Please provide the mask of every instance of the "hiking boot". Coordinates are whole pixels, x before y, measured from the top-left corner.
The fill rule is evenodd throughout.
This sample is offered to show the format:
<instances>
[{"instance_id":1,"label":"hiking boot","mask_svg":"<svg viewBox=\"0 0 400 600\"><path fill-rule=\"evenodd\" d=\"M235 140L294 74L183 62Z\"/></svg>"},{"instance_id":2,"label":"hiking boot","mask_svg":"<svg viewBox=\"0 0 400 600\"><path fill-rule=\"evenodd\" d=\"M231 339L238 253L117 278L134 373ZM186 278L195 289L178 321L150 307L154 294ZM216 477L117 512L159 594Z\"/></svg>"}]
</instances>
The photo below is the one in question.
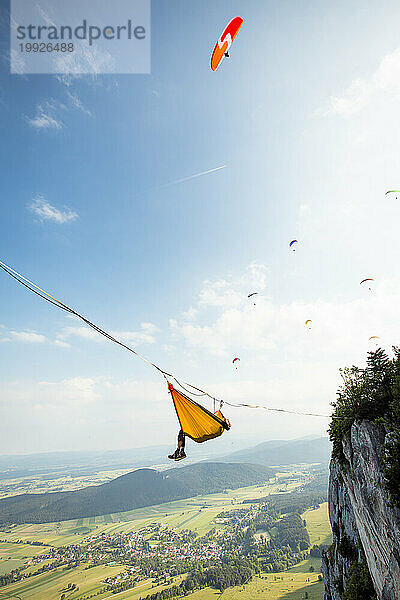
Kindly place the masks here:
<instances>
[{"instance_id":1,"label":"hiking boot","mask_svg":"<svg viewBox=\"0 0 400 600\"><path fill-rule=\"evenodd\" d=\"M168 458L173 460L177 460L177 459L179 455L179 451L178 449L172 454L168 455Z\"/></svg>"},{"instance_id":2,"label":"hiking boot","mask_svg":"<svg viewBox=\"0 0 400 600\"><path fill-rule=\"evenodd\" d=\"M186 458L186 452L185 454L184 449L181 449L178 455L178 456L174 459L178 461L183 459Z\"/></svg>"}]
</instances>

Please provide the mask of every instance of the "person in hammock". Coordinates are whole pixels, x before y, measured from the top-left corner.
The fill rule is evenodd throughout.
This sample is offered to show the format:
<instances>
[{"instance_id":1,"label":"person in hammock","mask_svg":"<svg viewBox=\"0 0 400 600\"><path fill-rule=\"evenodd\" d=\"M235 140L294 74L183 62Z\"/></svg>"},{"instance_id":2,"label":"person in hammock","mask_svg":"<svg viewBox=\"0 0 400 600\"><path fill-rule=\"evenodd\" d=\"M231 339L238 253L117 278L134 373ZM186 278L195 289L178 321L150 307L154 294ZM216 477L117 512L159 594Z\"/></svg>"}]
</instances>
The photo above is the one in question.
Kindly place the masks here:
<instances>
[{"instance_id":1,"label":"person in hammock","mask_svg":"<svg viewBox=\"0 0 400 600\"><path fill-rule=\"evenodd\" d=\"M168 458L172 460L179 461L187 457L185 450L185 434L181 428L178 434L177 447L173 454L168 455ZM228 431L231 426L229 419L223 416L220 410L213 413L222 420L225 424Z\"/></svg>"},{"instance_id":2,"label":"person in hammock","mask_svg":"<svg viewBox=\"0 0 400 600\"><path fill-rule=\"evenodd\" d=\"M181 460L186 458L185 447L185 438L187 436L197 443L201 443L220 436L225 430L229 430L231 426L229 420L222 415L221 410L215 412L211 412L206 408L182 392L175 389L172 384L168 381L168 389L171 395L180 426L180 430L178 436L178 443L175 452L167 456L172 460Z\"/></svg>"}]
</instances>

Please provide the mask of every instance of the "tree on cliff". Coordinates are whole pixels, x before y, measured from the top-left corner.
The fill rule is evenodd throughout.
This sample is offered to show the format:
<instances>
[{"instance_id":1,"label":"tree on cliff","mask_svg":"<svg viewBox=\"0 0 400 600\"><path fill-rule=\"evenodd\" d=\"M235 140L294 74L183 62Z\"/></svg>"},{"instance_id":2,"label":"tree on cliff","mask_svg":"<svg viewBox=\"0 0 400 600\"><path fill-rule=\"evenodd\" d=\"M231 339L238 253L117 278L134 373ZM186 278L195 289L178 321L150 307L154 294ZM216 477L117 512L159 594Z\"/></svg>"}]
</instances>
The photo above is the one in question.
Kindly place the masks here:
<instances>
[{"instance_id":1,"label":"tree on cliff","mask_svg":"<svg viewBox=\"0 0 400 600\"><path fill-rule=\"evenodd\" d=\"M368 354L367 365L364 369L355 366L344 368L341 372L343 383L338 391L329 431L330 437L333 442L333 456L344 461L342 442L344 436L349 432L352 425L355 421L364 419L374 422L379 422L385 429L387 436L384 451L384 459L382 468L387 480L393 503L400 507L400 348L393 347L394 358L390 358L382 348Z\"/></svg>"},{"instance_id":2,"label":"tree on cliff","mask_svg":"<svg viewBox=\"0 0 400 600\"><path fill-rule=\"evenodd\" d=\"M349 577L343 595L343 600L376 600L376 595L368 568L365 559L362 563L354 562L350 569Z\"/></svg>"}]
</instances>

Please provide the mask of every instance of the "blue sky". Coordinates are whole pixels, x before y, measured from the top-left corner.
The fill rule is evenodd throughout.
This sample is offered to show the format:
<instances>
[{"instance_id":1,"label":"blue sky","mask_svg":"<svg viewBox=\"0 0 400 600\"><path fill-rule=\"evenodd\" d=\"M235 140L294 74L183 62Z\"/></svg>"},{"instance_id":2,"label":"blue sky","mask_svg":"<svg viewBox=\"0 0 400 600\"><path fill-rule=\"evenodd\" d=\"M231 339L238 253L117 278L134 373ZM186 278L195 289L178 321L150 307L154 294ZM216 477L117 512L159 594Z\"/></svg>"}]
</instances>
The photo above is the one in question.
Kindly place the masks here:
<instances>
[{"instance_id":1,"label":"blue sky","mask_svg":"<svg viewBox=\"0 0 400 600\"><path fill-rule=\"evenodd\" d=\"M400 208L394 197L384 197L386 189L400 186L399 158L400 44L398 29L400 6L395 2L338 2L333 4L290 2L190 2L152 1L152 74L70 78L10 75L7 57L8 5L2 2L0 89L1 143L0 258L102 326L118 334L163 367L228 399L327 413L339 382L338 367L364 361L370 335L379 335L386 349L399 342L398 223ZM122 448L174 441L176 422L163 382L153 371L119 348L90 336L83 327L24 291L4 275L0 277L0 453L94 448ZM253 442L325 432L327 421L231 409L232 440L249 439ZM208 68L211 50L227 21L238 13L245 21L227 59L215 74ZM368 275L376 278L372 293L358 285ZM224 169L179 183L174 182L220 166ZM246 300L250 290L261 293L255 307ZM288 243L295 236L300 242L296 253L289 252ZM232 369L232 356L241 356L239 370ZM313 330L303 328L307 318L313 319Z\"/></svg>"}]
</instances>

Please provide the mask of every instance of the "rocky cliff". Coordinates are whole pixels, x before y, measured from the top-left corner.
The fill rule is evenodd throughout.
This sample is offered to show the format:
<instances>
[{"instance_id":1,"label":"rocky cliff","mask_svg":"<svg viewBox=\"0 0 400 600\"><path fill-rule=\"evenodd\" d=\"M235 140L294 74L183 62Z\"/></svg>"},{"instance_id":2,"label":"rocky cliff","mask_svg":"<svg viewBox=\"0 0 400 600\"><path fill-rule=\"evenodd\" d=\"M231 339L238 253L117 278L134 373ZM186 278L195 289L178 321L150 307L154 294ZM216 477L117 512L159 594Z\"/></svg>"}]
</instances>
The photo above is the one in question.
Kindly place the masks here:
<instances>
[{"instance_id":1,"label":"rocky cliff","mask_svg":"<svg viewBox=\"0 0 400 600\"><path fill-rule=\"evenodd\" d=\"M379 600L400 600L400 510L392 505L387 485L382 469L385 460L384 451L384 444L388 437L383 426L364 420L353 423L349 433L345 434L341 442L342 446L340 456L331 460L329 490L329 511L333 534L333 544L323 558L323 570L325 586L325 600L345 600L350 599L369 600L375 597Z\"/></svg>"}]
</instances>

